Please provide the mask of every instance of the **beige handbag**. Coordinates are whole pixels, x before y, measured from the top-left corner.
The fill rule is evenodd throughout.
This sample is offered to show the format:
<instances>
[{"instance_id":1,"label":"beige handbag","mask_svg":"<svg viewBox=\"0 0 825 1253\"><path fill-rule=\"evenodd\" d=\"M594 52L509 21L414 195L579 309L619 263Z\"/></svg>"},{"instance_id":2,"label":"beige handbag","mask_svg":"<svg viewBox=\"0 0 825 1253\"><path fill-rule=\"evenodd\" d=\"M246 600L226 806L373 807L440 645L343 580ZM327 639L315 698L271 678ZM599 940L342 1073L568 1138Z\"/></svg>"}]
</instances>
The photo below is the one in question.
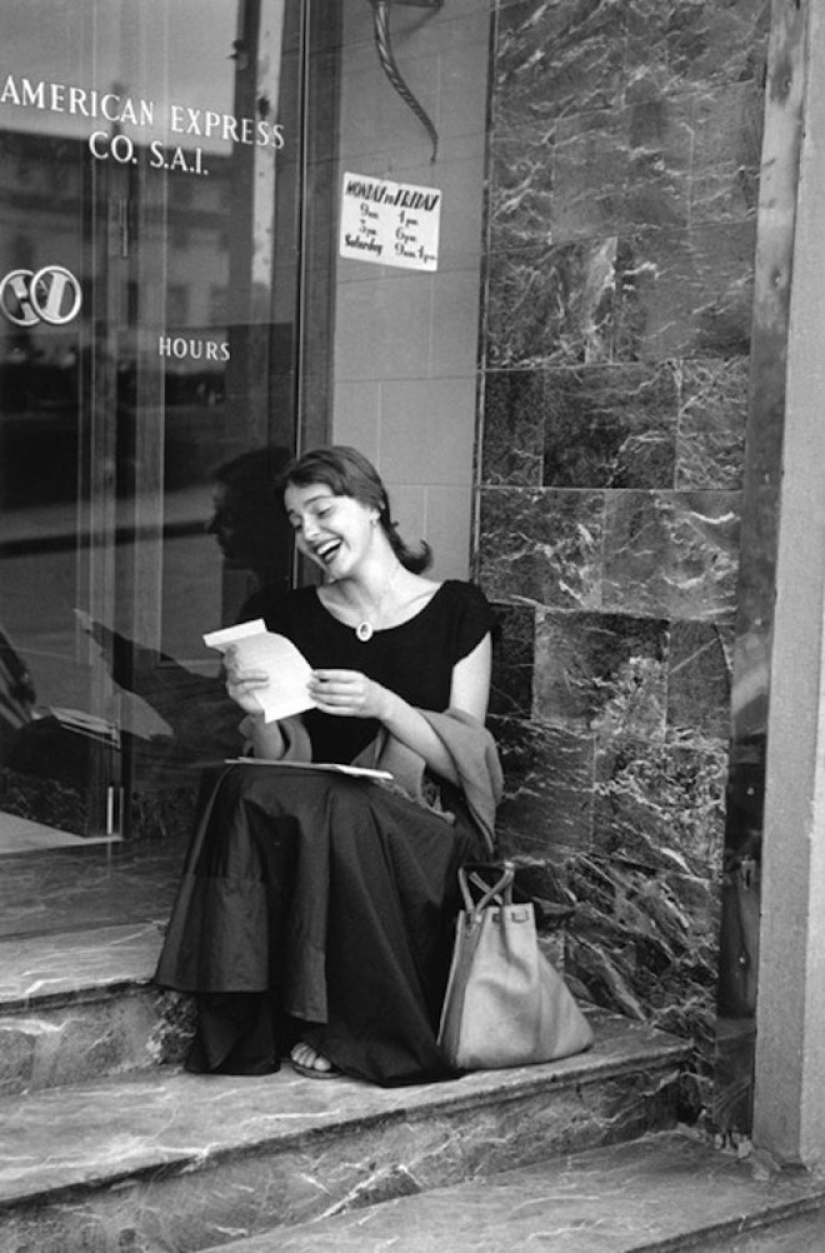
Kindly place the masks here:
<instances>
[{"instance_id":1,"label":"beige handbag","mask_svg":"<svg viewBox=\"0 0 825 1253\"><path fill-rule=\"evenodd\" d=\"M458 915L453 957L440 1024L439 1043L452 1066L459 1070L513 1067L559 1059L587 1049L593 1041L593 1032L564 982L539 949L533 903L513 903L514 868L508 865L492 888L462 868L458 874L465 907ZM477 903L473 900L470 883L483 891Z\"/></svg>"}]
</instances>

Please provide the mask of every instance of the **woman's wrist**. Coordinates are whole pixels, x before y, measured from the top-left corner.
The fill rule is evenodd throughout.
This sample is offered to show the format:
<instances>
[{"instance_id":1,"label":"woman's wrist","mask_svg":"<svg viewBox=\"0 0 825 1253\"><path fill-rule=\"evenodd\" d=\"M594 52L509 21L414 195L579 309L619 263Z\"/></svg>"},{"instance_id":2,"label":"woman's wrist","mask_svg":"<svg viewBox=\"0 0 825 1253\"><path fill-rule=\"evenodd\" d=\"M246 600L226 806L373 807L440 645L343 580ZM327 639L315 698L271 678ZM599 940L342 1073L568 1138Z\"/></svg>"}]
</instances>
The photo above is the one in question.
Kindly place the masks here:
<instances>
[{"instance_id":1,"label":"woman's wrist","mask_svg":"<svg viewBox=\"0 0 825 1253\"><path fill-rule=\"evenodd\" d=\"M242 728L251 745L254 755L259 758L277 760L284 754L285 742L279 723L275 721L266 723L262 713L248 716L244 721Z\"/></svg>"},{"instance_id":2,"label":"woman's wrist","mask_svg":"<svg viewBox=\"0 0 825 1253\"><path fill-rule=\"evenodd\" d=\"M257 714L247 713L238 726L238 730L245 741L251 742L255 734L256 725L262 718L262 713Z\"/></svg>"},{"instance_id":3,"label":"woman's wrist","mask_svg":"<svg viewBox=\"0 0 825 1253\"><path fill-rule=\"evenodd\" d=\"M402 709L407 704L398 695L386 688L381 688L381 704L377 715L378 719L385 728L392 733L394 726L397 722Z\"/></svg>"}]
</instances>

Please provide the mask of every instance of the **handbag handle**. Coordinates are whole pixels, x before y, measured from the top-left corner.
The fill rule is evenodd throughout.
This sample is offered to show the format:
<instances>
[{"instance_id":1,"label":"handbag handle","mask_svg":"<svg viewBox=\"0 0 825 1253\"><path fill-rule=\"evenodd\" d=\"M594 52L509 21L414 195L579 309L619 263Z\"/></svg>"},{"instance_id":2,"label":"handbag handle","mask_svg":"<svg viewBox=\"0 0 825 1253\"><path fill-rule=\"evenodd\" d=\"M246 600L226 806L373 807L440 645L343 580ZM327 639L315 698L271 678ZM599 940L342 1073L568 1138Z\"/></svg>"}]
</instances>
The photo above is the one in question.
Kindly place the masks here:
<instances>
[{"instance_id":1,"label":"handbag handle","mask_svg":"<svg viewBox=\"0 0 825 1253\"><path fill-rule=\"evenodd\" d=\"M481 899L476 903L473 899L468 880L467 872L463 867L459 869L459 882L467 913L479 913L489 906L491 902L497 899L500 904L512 905L512 888L515 876L515 871L512 863L506 863L503 872L498 880L493 886L488 888L477 874L471 874L470 879L476 886L480 886L485 889Z\"/></svg>"}]
</instances>

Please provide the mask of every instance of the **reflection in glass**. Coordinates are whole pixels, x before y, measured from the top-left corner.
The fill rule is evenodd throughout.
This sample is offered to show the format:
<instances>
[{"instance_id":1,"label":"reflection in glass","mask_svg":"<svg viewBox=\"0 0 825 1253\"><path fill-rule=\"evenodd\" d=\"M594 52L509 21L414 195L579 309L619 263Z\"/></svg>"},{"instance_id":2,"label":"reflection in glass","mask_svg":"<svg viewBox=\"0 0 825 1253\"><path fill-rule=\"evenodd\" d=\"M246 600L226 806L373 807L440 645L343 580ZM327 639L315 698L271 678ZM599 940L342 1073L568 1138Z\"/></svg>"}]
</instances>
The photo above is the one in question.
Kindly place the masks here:
<instances>
[{"instance_id":1,"label":"reflection in glass","mask_svg":"<svg viewBox=\"0 0 825 1253\"><path fill-rule=\"evenodd\" d=\"M0 512L0 853L4 812L40 825L46 846L50 832L141 836L165 833L164 798L192 794L200 763L236 746L235 715L201 635L236 618L246 597L262 582L288 583L290 558L285 524L271 506L273 477L294 444L301 74L301 6L297 0L6 0L3 17L7 72L0 85Z\"/></svg>"}]
</instances>

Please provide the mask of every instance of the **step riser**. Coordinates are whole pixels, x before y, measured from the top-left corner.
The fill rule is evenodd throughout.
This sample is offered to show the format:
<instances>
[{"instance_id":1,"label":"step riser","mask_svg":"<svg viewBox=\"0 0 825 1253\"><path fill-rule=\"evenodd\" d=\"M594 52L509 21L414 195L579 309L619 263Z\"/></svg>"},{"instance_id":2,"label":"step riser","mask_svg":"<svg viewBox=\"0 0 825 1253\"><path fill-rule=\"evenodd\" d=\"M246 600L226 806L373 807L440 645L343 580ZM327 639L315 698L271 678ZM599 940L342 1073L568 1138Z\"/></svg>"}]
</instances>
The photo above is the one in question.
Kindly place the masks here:
<instances>
[{"instance_id":1,"label":"step riser","mask_svg":"<svg viewBox=\"0 0 825 1253\"><path fill-rule=\"evenodd\" d=\"M87 1002L77 1000L57 1005L42 1004L30 1010L4 1014L0 1019L0 1096L83 1082L152 1066L158 1062L158 1033L161 1022L161 996L151 988L132 988L99 996Z\"/></svg>"},{"instance_id":2,"label":"step riser","mask_svg":"<svg viewBox=\"0 0 825 1253\"><path fill-rule=\"evenodd\" d=\"M172 1248L184 1253L210 1248L250 1235L540 1161L555 1156L632 1138L644 1131L673 1126L679 1069L672 1058L636 1071L626 1066L598 1079L531 1088L482 1100L455 1101L419 1114L412 1107L359 1123L319 1130L276 1145L265 1144L222 1159L206 1157L185 1167L159 1167L114 1183L110 1175L105 1182L6 1206L0 1214L0 1253L110 1253L127 1247L134 1253L155 1253Z\"/></svg>"}]
</instances>

